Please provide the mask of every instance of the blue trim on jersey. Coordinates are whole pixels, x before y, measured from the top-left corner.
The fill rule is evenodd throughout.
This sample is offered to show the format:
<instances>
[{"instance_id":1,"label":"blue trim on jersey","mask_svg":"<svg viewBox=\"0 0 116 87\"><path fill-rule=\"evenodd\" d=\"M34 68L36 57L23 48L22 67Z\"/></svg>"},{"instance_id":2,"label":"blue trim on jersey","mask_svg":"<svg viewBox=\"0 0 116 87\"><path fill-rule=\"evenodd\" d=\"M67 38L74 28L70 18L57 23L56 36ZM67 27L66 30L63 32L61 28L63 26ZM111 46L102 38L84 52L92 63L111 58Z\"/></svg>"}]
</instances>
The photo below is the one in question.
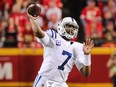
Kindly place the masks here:
<instances>
[{"instance_id":1,"label":"blue trim on jersey","mask_svg":"<svg viewBox=\"0 0 116 87\"><path fill-rule=\"evenodd\" d=\"M39 76L40 75L37 75L34 82L33 87L35 87L35 83L36 83Z\"/></svg>"},{"instance_id":2,"label":"blue trim on jersey","mask_svg":"<svg viewBox=\"0 0 116 87\"><path fill-rule=\"evenodd\" d=\"M57 38L56 30L55 32L54 30L55 34L55 38Z\"/></svg>"},{"instance_id":3,"label":"blue trim on jersey","mask_svg":"<svg viewBox=\"0 0 116 87\"><path fill-rule=\"evenodd\" d=\"M51 29L52 35L53 38L54 34L52 30Z\"/></svg>"},{"instance_id":4,"label":"blue trim on jersey","mask_svg":"<svg viewBox=\"0 0 116 87\"><path fill-rule=\"evenodd\" d=\"M57 38L57 36L56 31L55 31L51 29L52 35L53 38Z\"/></svg>"},{"instance_id":5,"label":"blue trim on jersey","mask_svg":"<svg viewBox=\"0 0 116 87\"><path fill-rule=\"evenodd\" d=\"M41 81L39 80L43 77L41 76L39 76L38 80L37 81L37 82L36 82L34 87L36 87L38 82Z\"/></svg>"}]
</instances>

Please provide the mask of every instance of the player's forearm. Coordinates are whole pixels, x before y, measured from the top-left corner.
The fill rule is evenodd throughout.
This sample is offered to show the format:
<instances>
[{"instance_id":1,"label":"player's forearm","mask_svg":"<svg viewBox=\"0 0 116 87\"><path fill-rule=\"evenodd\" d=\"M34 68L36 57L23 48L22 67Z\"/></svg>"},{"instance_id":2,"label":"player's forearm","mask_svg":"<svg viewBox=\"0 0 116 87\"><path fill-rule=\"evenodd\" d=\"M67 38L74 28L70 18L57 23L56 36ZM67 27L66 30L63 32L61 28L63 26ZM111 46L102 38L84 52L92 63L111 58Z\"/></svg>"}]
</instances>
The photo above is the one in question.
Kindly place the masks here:
<instances>
[{"instance_id":1,"label":"player's forearm","mask_svg":"<svg viewBox=\"0 0 116 87\"><path fill-rule=\"evenodd\" d=\"M87 77L88 76L90 75L91 71L91 66L84 66L83 69L82 67L80 71L82 75Z\"/></svg>"},{"instance_id":2,"label":"player's forearm","mask_svg":"<svg viewBox=\"0 0 116 87\"><path fill-rule=\"evenodd\" d=\"M34 35L40 38L43 38L45 35L44 31L43 31L39 25L37 23L37 19L31 18L32 17L29 18L32 26L32 29L34 33Z\"/></svg>"},{"instance_id":3,"label":"player's forearm","mask_svg":"<svg viewBox=\"0 0 116 87\"><path fill-rule=\"evenodd\" d=\"M87 76L89 76L91 72L91 55L89 53L88 55L84 55L84 64L83 62L84 66L81 70L82 75Z\"/></svg>"}]
</instances>

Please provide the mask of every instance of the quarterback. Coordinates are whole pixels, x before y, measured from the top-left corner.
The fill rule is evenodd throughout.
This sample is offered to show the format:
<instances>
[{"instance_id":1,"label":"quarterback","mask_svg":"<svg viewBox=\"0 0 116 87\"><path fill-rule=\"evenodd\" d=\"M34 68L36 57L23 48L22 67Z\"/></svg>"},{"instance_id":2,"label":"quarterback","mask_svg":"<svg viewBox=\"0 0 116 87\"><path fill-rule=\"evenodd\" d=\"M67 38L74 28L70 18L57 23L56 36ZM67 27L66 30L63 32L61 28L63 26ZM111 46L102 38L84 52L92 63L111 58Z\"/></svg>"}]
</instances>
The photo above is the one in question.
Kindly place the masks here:
<instances>
[{"instance_id":1,"label":"quarterback","mask_svg":"<svg viewBox=\"0 0 116 87\"><path fill-rule=\"evenodd\" d=\"M76 37L77 36L79 27L77 23L74 19L70 17L66 17L59 21L57 29L57 32L51 29L46 30L48 31L43 31L40 27L38 23L39 16L35 17L31 15L27 12L27 14L30 20L34 34L37 37L37 41L43 45L44 49L43 58L43 62L39 71L38 70L38 74L36 77L34 82L33 87L68 87L67 83L66 85L66 81L68 78L68 76L71 71L73 67L73 65L76 65L77 69L79 70L81 74L85 76L89 76L91 72L91 55L90 53L94 45L93 41L91 39L87 39L83 44L78 42L73 42L69 40L72 39ZM28 11L28 8L27 9Z\"/></svg>"}]
</instances>

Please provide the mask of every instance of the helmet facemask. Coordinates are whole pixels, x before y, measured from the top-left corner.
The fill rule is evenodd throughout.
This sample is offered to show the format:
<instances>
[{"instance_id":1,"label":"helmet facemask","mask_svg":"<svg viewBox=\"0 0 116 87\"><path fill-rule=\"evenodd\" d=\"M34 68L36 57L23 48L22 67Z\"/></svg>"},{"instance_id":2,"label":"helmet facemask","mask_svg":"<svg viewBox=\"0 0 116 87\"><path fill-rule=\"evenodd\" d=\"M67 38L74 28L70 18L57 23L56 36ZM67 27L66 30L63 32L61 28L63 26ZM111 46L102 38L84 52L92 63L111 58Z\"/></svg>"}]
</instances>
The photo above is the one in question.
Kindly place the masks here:
<instances>
[{"instance_id":1,"label":"helmet facemask","mask_svg":"<svg viewBox=\"0 0 116 87\"><path fill-rule=\"evenodd\" d=\"M63 19L59 21L57 30L59 35L63 37L64 37L69 40L74 38L77 37L79 27L76 21L74 21L76 20L70 17L66 17L64 18Z\"/></svg>"},{"instance_id":2,"label":"helmet facemask","mask_svg":"<svg viewBox=\"0 0 116 87\"><path fill-rule=\"evenodd\" d=\"M78 32L78 26L75 24L70 23L66 23L64 24L65 34L62 36L64 36L68 39L72 39L76 37Z\"/></svg>"}]
</instances>

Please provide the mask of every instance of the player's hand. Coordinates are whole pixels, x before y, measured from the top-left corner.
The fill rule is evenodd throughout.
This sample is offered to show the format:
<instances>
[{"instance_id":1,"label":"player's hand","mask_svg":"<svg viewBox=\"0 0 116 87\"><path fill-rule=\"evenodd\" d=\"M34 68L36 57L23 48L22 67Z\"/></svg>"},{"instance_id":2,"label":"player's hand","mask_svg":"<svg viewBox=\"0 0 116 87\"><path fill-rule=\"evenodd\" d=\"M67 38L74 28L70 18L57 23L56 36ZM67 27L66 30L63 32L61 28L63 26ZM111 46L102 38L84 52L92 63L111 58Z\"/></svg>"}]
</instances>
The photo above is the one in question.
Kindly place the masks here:
<instances>
[{"instance_id":1,"label":"player's hand","mask_svg":"<svg viewBox=\"0 0 116 87\"><path fill-rule=\"evenodd\" d=\"M94 46L93 40L89 39L87 39L86 42L83 43L83 48L84 54L89 55L91 51Z\"/></svg>"}]
</instances>

